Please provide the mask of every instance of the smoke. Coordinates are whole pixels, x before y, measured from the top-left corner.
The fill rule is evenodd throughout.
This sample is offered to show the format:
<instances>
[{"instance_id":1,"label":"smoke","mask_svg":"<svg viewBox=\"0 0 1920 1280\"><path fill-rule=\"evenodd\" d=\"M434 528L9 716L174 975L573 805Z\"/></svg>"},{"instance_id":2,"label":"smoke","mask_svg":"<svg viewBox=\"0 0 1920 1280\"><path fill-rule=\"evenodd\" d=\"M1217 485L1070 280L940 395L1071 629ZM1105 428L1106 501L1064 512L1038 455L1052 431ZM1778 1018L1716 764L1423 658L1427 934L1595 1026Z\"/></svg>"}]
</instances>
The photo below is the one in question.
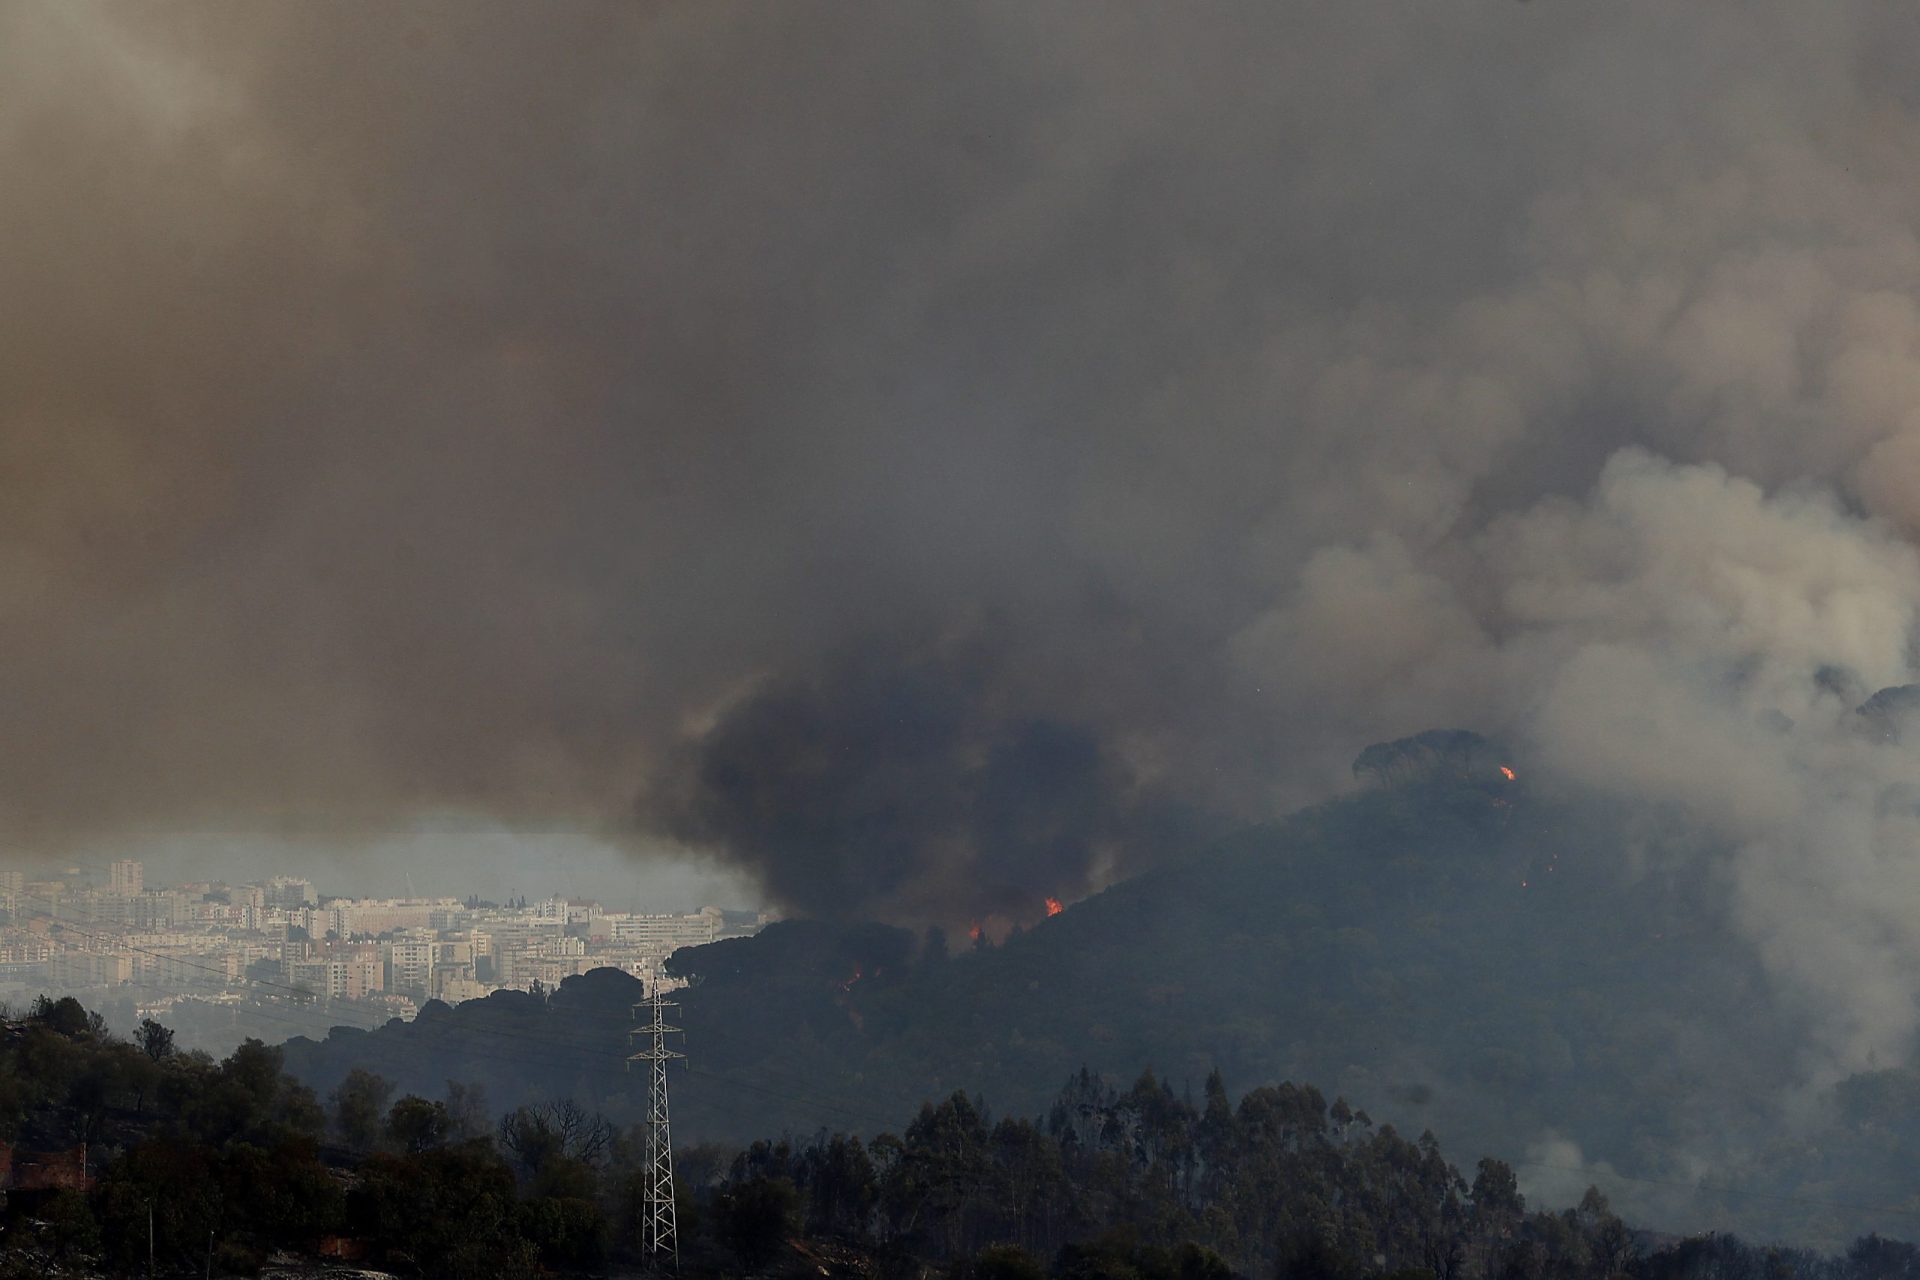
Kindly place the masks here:
<instances>
[{"instance_id":1,"label":"smoke","mask_svg":"<svg viewBox=\"0 0 1920 1280\"><path fill-rule=\"evenodd\" d=\"M1614 1171L1606 1161L1589 1161L1577 1143L1561 1135L1546 1133L1528 1146L1525 1159L1516 1163L1517 1182L1522 1193L1533 1209L1578 1205L1587 1188L1594 1185L1595 1175L1610 1182ZM1671 1198L1674 1188L1665 1189Z\"/></svg>"},{"instance_id":2,"label":"smoke","mask_svg":"<svg viewBox=\"0 0 1920 1280\"><path fill-rule=\"evenodd\" d=\"M1195 841L1199 823L1174 797L1162 795L1125 760L1082 727L1031 715L1033 700L1010 689L1009 656L987 638L974 637L915 651L881 645L836 655L811 677L767 684L730 706L664 777L681 783L681 794L651 796L648 811L665 817L670 833L697 846L755 851L768 893L816 916L859 910L937 920L956 912L1005 910L1017 918L1033 914L1035 885L1072 893Z\"/></svg>"},{"instance_id":3,"label":"smoke","mask_svg":"<svg viewBox=\"0 0 1920 1280\"><path fill-rule=\"evenodd\" d=\"M1681 807L1734 842L1727 882L1783 993L1829 1023L1827 1071L1911 1044L1915 851L1904 753L1852 731L1859 698L1912 678L1920 510L1920 255L1911 212L1913 26L1872 5L1262 6L1189 13L1129 7L527 8L489 3L423 8L210 4L186 12L69 5L0 8L0 287L1 837L29 854L208 826L375 836L431 812L682 842L749 871L791 907L944 919L1087 887L1187 845L1180 835L1328 795L1363 743L1445 724L1528 743L1542 767Z\"/></svg>"}]
</instances>

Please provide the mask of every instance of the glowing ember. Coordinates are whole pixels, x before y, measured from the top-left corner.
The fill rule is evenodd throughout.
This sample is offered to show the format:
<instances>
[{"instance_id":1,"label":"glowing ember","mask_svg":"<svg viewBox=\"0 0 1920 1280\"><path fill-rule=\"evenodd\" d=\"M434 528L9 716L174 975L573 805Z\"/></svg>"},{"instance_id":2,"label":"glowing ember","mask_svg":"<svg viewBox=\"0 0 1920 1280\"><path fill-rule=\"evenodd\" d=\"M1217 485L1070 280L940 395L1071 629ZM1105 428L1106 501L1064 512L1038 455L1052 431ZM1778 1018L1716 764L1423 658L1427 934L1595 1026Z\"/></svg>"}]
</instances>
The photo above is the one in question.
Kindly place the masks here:
<instances>
[{"instance_id":1,"label":"glowing ember","mask_svg":"<svg viewBox=\"0 0 1920 1280\"><path fill-rule=\"evenodd\" d=\"M1516 774L1509 766L1501 765L1499 767L1500 771L1508 781L1512 781L1516 780Z\"/></svg>"},{"instance_id":2,"label":"glowing ember","mask_svg":"<svg viewBox=\"0 0 1920 1280\"><path fill-rule=\"evenodd\" d=\"M1048 896L1045 900L1045 910L1048 917L1056 916L1064 910L1062 903L1056 897Z\"/></svg>"},{"instance_id":3,"label":"glowing ember","mask_svg":"<svg viewBox=\"0 0 1920 1280\"><path fill-rule=\"evenodd\" d=\"M977 942L982 938L982 926L977 921L970 926L968 932L968 936L972 941Z\"/></svg>"}]
</instances>

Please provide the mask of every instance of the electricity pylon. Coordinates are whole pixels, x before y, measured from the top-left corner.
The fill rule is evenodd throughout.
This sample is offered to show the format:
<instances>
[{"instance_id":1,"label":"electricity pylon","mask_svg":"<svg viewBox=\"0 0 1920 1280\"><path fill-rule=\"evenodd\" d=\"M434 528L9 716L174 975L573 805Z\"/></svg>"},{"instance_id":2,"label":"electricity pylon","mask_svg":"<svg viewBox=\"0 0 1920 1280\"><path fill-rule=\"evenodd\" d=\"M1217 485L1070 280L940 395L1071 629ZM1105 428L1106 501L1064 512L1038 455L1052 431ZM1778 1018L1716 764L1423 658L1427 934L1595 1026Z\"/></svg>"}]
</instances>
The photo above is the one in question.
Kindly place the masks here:
<instances>
[{"instance_id":1,"label":"electricity pylon","mask_svg":"<svg viewBox=\"0 0 1920 1280\"><path fill-rule=\"evenodd\" d=\"M629 1070L636 1061L648 1064L649 1073L645 1170L645 1199L641 1246L650 1267L668 1265L677 1273L678 1263L673 1170L668 1101L667 1063L686 1056L665 1046L668 1033L681 1033L681 1029L666 1024L665 1011L678 1005L663 998L661 975L656 967L648 1000L632 1007L634 1021L646 1020L629 1033L630 1046L635 1037L646 1037L640 1049L626 1058Z\"/></svg>"}]
</instances>

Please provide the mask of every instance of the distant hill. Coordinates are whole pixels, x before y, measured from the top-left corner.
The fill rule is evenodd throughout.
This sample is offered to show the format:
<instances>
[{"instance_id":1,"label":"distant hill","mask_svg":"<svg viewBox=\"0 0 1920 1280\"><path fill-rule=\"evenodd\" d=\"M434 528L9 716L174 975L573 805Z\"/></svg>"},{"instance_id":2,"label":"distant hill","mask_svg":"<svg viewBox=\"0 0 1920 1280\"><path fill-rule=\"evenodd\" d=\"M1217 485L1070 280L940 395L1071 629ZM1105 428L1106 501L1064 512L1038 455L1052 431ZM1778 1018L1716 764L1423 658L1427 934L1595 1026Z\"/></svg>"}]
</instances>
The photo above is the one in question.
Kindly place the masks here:
<instances>
[{"instance_id":1,"label":"distant hill","mask_svg":"<svg viewBox=\"0 0 1920 1280\"><path fill-rule=\"evenodd\" d=\"M1789 1142L1775 1109L1804 1033L1774 1007L1752 949L1728 927L1718 889L1695 870L1711 860L1643 857L1631 875L1618 848L1648 835L1645 817L1575 797L1539 794L1495 758L1451 748L1367 756L1380 783L1112 888L983 950L882 926L796 922L675 955L690 1068L674 1075L675 1132L685 1141L900 1126L924 1099L973 1088L997 1114L1037 1115L1081 1067L1124 1080L1146 1062L1177 1090L1195 1090L1216 1066L1235 1091L1295 1079L1368 1100L1378 1117L1413 1133L1429 1127L1461 1155L1534 1153L1518 1170L1540 1192L1574 1197L1592 1180L1658 1227L1733 1226L1764 1237L1835 1241L1866 1230L1914 1231L1896 1203L1919 1176L1903 1071L1858 1080L1825 1101L1814 1150L1803 1126ZM567 1094L591 1102L623 1125L641 1118L641 1078L622 1071L624 1032L640 984L610 969L567 981L546 999L506 992L453 1009L431 1005L415 1023L288 1043L287 1068L324 1092L354 1065L372 1067L409 1090L434 1092L448 1079L485 1082L496 1108ZM1739 1172L1732 1187L1688 1191L1702 1165ZM1640 1181L1591 1173L1599 1163Z\"/></svg>"}]
</instances>

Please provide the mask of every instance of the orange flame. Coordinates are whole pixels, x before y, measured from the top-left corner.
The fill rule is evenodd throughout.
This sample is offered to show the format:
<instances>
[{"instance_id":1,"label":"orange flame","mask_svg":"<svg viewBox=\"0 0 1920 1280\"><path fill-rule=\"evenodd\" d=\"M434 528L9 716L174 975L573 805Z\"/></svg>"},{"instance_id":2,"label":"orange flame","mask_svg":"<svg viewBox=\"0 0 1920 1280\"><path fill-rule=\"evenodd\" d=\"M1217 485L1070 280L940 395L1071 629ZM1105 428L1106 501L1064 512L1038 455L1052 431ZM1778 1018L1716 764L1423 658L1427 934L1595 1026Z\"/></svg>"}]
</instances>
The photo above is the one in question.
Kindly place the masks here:
<instances>
[{"instance_id":1,"label":"orange flame","mask_svg":"<svg viewBox=\"0 0 1920 1280\"><path fill-rule=\"evenodd\" d=\"M1504 765L1499 766L1500 771L1508 781L1512 781L1516 780L1516 775L1513 769Z\"/></svg>"},{"instance_id":2,"label":"orange flame","mask_svg":"<svg viewBox=\"0 0 1920 1280\"><path fill-rule=\"evenodd\" d=\"M970 927L968 931L968 935L971 940L977 942L981 939L982 933L982 925L978 922L974 922Z\"/></svg>"},{"instance_id":3,"label":"orange flame","mask_svg":"<svg viewBox=\"0 0 1920 1280\"><path fill-rule=\"evenodd\" d=\"M1048 896L1045 900L1045 911L1047 917L1052 917L1061 913L1064 909L1063 905L1056 897Z\"/></svg>"}]
</instances>

